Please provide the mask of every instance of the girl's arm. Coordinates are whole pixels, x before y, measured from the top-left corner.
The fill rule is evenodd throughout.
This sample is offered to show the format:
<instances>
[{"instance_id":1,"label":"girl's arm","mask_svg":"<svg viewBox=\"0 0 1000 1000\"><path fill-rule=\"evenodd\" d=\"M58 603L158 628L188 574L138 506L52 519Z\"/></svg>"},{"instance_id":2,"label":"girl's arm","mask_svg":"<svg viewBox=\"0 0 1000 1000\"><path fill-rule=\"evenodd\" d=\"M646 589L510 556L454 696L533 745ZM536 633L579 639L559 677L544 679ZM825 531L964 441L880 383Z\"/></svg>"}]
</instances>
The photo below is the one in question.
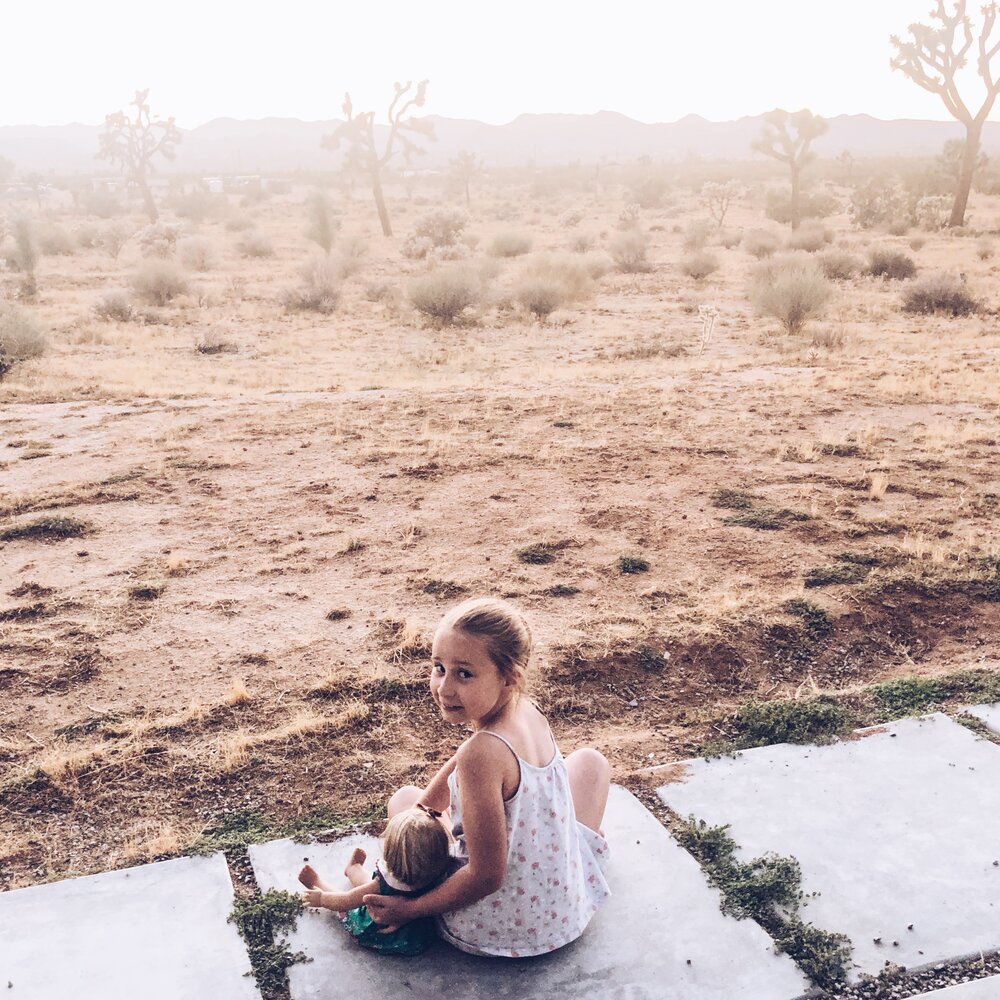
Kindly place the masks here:
<instances>
[{"instance_id":1,"label":"girl's arm","mask_svg":"<svg viewBox=\"0 0 1000 1000\"><path fill-rule=\"evenodd\" d=\"M302 896L304 905L329 909L343 912L364 905L364 896L378 891L379 883L376 878L347 892L332 892L315 889L306 890Z\"/></svg>"},{"instance_id":2,"label":"girl's arm","mask_svg":"<svg viewBox=\"0 0 1000 1000\"><path fill-rule=\"evenodd\" d=\"M457 753L444 765L438 771L428 784L420 798L420 802L427 806L440 812L447 810L450 803L450 793L448 787L448 780L451 773L455 770L458 758Z\"/></svg>"},{"instance_id":3,"label":"girl's arm","mask_svg":"<svg viewBox=\"0 0 1000 1000\"><path fill-rule=\"evenodd\" d=\"M469 740L458 752L456 765L461 792L464 833L469 853L469 863L434 889L414 899L372 895L363 900L374 920L381 924L396 925L421 917L445 913L469 905L496 891L502 885L506 871L507 837L503 795L504 768L515 765L509 751L498 739L482 738Z\"/></svg>"}]
</instances>

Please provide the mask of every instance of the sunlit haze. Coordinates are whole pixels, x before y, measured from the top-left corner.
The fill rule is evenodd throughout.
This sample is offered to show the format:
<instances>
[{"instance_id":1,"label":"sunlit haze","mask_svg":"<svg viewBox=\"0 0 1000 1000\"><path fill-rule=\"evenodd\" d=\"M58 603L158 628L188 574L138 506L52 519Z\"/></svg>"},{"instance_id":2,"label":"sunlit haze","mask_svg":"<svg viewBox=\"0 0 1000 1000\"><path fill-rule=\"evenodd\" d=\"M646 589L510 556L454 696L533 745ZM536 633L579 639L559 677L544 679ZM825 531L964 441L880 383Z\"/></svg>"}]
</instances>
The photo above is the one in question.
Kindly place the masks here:
<instances>
[{"instance_id":1,"label":"sunlit haze","mask_svg":"<svg viewBox=\"0 0 1000 1000\"><path fill-rule=\"evenodd\" d=\"M495 4L456 2L315 5L294 0L278 4L195 3L190 0L135 5L134 0L101 0L88 4L59 0L47 5L8 4L2 16L6 43L0 65L1 125L99 124L107 112L125 106L136 88L150 88L153 107L188 129L218 117L247 119L275 116L313 120L339 118L343 91L350 90L358 107L383 107L395 79L431 80L425 113L501 124L523 113L589 113L610 109L644 122L668 122L693 113L717 121L759 114L776 106L807 107L819 114L866 113L882 118L948 119L940 100L889 69L890 33L905 34L907 24L926 18L930 0L845 0L835 5L786 0L720 0L711 4L623 2L514 2Z\"/></svg>"}]
</instances>

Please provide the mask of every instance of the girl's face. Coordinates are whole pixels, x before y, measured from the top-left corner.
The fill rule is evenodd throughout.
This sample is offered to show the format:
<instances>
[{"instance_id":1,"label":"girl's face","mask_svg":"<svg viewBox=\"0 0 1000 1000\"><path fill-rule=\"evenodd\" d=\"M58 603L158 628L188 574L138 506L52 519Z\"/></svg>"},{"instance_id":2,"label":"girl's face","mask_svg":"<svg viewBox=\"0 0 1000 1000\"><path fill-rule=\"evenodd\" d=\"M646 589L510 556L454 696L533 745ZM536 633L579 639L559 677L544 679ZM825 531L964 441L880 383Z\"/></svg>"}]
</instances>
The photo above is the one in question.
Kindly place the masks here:
<instances>
[{"instance_id":1,"label":"girl's face","mask_svg":"<svg viewBox=\"0 0 1000 1000\"><path fill-rule=\"evenodd\" d=\"M514 690L502 677L498 669L489 656L483 639L442 624L435 634L432 645L431 694L445 721L453 723L468 723L477 729L487 724L511 698Z\"/></svg>"}]
</instances>

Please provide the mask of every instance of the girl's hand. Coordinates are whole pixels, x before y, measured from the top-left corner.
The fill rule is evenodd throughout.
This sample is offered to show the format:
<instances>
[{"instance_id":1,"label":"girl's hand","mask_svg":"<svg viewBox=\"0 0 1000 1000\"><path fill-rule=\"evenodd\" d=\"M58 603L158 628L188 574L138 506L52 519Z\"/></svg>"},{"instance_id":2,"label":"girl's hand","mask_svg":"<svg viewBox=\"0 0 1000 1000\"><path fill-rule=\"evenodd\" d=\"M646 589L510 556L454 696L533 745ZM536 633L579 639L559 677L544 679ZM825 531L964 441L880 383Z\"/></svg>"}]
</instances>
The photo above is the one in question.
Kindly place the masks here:
<instances>
[{"instance_id":1,"label":"girl's hand","mask_svg":"<svg viewBox=\"0 0 1000 1000\"><path fill-rule=\"evenodd\" d=\"M385 932L389 932L414 919L418 915L414 910L414 901L401 897L370 894L363 897L363 901L371 917L381 928Z\"/></svg>"}]
</instances>

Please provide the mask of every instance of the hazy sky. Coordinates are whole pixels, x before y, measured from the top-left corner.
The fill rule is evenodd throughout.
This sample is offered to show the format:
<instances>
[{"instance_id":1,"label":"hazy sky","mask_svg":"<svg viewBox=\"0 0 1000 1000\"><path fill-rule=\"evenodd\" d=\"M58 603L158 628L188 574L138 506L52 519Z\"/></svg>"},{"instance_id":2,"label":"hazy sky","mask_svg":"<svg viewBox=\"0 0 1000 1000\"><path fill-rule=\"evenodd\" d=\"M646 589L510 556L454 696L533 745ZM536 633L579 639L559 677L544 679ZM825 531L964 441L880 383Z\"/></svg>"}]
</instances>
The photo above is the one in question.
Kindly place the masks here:
<instances>
[{"instance_id":1,"label":"hazy sky","mask_svg":"<svg viewBox=\"0 0 1000 1000\"><path fill-rule=\"evenodd\" d=\"M5 43L0 61L0 125L102 123L104 114L127 104L135 89L149 87L154 111L174 115L185 129L218 117L252 118L278 116L313 120L339 117L343 91L350 88L357 108L386 106L393 80L430 78L426 113L504 123L524 112L590 113L607 108L645 122L669 122L693 112L715 121L757 114L778 106L828 115L865 112L880 117L948 118L940 100L888 68L891 32L904 34L908 23L925 19L932 0L717 0L707 3L672 0L514 0L486 3L475 0L386 0L350 5L334 0L318 11L316 3L213 0L63 0L34 4L9 1L0 12Z\"/></svg>"}]
</instances>

